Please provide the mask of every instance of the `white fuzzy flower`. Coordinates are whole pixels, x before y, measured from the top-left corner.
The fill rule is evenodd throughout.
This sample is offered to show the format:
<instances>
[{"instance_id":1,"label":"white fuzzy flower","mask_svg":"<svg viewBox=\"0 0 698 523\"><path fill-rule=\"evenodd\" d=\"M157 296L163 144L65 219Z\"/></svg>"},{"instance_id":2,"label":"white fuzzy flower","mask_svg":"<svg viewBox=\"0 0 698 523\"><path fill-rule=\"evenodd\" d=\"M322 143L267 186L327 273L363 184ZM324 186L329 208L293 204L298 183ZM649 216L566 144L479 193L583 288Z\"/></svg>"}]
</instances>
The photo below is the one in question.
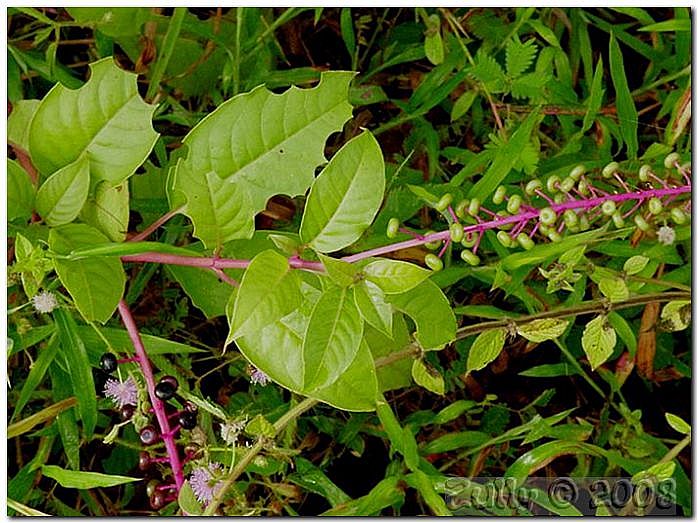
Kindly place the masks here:
<instances>
[{"instance_id":1,"label":"white fuzzy flower","mask_svg":"<svg viewBox=\"0 0 698 523\"><path fill-rule=\"evenodd\" d=\"M43 291L31 298L33 306L37 312L44 314L52 312L58 305L56 297L51 292Z\"/></svg>"},{"instance_id":2,"label":"white fuzzy flower","mask_svg":"<svg viewBox=\"0 0 698 523\"><path fill-rule=\"evenodd\" d=\"M660 243L664 245L670 245L674 243L676 235L674 229L665 225L659 228L657 235L657 238Z\"/></svg>"},{"instance_id":3,"label":"white fuzzy flower","mask_svg":"<svg viewBox=\"0 0 698 523\"><path fill-rule=\"evenodd\" d=\"M231 445L235 444L239 435L245 427L245 421L230 421L222 425L221 424L220 434L221 432L221 437L225 442L226 444Z\"/></svg>"}]
</instances>

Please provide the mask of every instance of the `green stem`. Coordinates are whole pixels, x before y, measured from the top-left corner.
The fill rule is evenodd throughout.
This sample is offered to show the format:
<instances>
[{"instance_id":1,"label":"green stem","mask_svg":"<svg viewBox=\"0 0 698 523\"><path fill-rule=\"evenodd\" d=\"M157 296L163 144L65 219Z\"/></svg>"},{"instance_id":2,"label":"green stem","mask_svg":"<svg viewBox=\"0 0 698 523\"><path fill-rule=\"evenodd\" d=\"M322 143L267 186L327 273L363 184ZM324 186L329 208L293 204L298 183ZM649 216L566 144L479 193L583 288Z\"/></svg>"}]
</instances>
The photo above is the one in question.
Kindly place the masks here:
<instances>
[{"instance_id":1,"label":"green stem","mask_svg":"<svg viewBox=\"0 0 698 523\"><path fill-rule=\"evenodd\" d=\"M175 7L162 43L161 49L156 62L153 68L150 82L146 96L146 100L152 100L159 88L160 83L174 51L182 26L185 17L188 9L184 7Z\"/></svg>"},{"instance_id":2,"label":"green stem","mask_svg":"<svg viewBox=\"0 0 698 523\"><path fill-rule=\"evenodd\" d=\"M233 97L239 93L240 85L240 66L241 44L241 36L242 30L244 9L243 7L239 7L236 12L236 25L235 42L233 66L234 69L233 74Z\"/></svg>"}]
</instances>

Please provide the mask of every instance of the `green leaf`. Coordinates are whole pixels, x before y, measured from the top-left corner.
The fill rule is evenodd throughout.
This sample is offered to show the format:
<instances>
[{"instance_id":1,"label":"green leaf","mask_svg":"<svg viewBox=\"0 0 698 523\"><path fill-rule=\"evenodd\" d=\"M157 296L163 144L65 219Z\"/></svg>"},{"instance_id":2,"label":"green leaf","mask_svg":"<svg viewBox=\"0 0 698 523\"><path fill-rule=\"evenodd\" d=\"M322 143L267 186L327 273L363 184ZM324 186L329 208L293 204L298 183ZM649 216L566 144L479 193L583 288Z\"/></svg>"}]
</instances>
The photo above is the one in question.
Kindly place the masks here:
<instances>
[{"instance_id":1,"label":"green leaf","mask_svg":"<svg viewBox=\"0 0 698 523\"><path fill-rule=\"evenodd\" d=\"M690 19L673 19L647 25L637 29L638 31L651 32L691 32L691 23Z\"/></svg>"},{"instance_id":2,"label":"green leaf","mask_svg":"<svg viewBox=\"0 0 698 523\"><path fill-rule=\"evenodd\" d=\"M197 499L188 480L186 480L182 486L178 494L178 505L183 512L190 516L199 516L203 514L203 508Z\"/></svg>"},{"instance_id":3,"label":"green leaf","mask_svg":"<svg viewBox=\"0 0 698 523\"><path fill-rule=\"evenodd\" d=\"M337 285L341 287L347 287L355 283L355 279L359 272L359 269L354 265L345 261L320 254L319 258L326 270L331 280Z\"/></svg>"},{"instance_id":4,"label":"green leaf","mask_svg":"<svg viewBox=\"0 0 698 523\"><path fill-rule=\"evenodd\" d=\"M491 439L490 435L484 432L473 430L459 432L452 432L439 437L426 443L421 449L423 455L436 454L469 447L476 447L484 444Z\"/></svg>"},{"instance_id":5,"label":"green leaf","mask_svg":"<svg viewBox=\"0 0 698 523\"><path fill-rule=\"evenodd\" d=\"M227 283L222 281L212 272L201 268L170 265L165 268L179 284L189 297L194 305L201 310L208 319L220 316L225 314L226 305L233 291L232 287Z\"/></svg>"},{"instance_id":6,"label":"green leaf","mask_svg":"<svg viewBox=\"0 0 698 523\"><path fill-rule=\"evenodd\" d=\"M589 322L585 328L582 337L582 346L592 368L595 369L605 362L612 355L616 340L616 331L608 324L605 316L600 315Z\"/></svg>"},{"instance_id":7,"label":"green leaf","mask_svg":"<svg viewBox=\"0 0 698 523\"><path fill-rule=\"evenodd\" d=\"M96 488L102 488L114 486L132 482L141 481L142 478L137 478L115 475L110 475L99 473L67 470L54 465L43 465L41 468L43 475L56 480L63 488L89 489Z\"/></svg>"},{"instance_id":8,"label":"green leaf","mask_svg":"<svg viewBox=\"0 0 698 523\"><path fill-rule=\"evenodd\" d=\"M587 110L584 116L581 132L583 133L587 131L591 128L598 113L602 105L605 90L603 87L603 59L599 58L592 80L590 93L587 102Z\"/></svg>"},{"instance_id":9,"label":"green leaf","mask_svg":"<svg viewBox=\"0 0 698 523\"><path fill-rule=\"evenodd\" d=\"M622 341L627 347L630 354L634 357L637 351L637 342L634 330L632 328L624 318L618 313L612 310L607 317L608 321Z\"/></svg>"},{"instance_id":10,"label":"green leaf","mask_svg":"<svg viewBox=\"0 0 698 523\"><path fill-rule=\"evenodd\" d=\"M268 199L275 194L302 195L311 184L316 166L325 162L324 151L325 141L330 134L340 130L351 115L351 107L347 101L348 86L355 73L343 72L322 73L320 84L311 89L292 88L277 96L261 86L250 92L233 97L203 119L182 141L187 148L186 156L178 159L168 191L171 202L186 203L185 213L193 222L195 235L209 247L215 247L231 239L251 237L254 227L254 215L265 208Z\"/></svg>"},{"instance_id":11,"label":"green leaf","mask_svg":"<svg viewBox=\"0 0 698 523\"><path fill-rule=\"evenodd\" d=\"M517 333L529 341L539 343L557 338L563 334L569 324L568 320L557 319L553 318L536 320L517 326Z\"/></svg>"},{"instance_id":12,"label":"green leaf","mask_svg":"<svg viewBox=\"0 0 698 523\"><path fill-rule=\"evenodd\" d=\"M80 213L81 220L104 233L111 241L120 242L125 241L129 218L129 191L127 182L114 186L107 182L99 182L96 187L94 196L88 198Z\"/></svg>"},{"instance_id":13,"label":"green leaf","mask_svg":"<svg viewBox=\"0 0 698 523\"><path fill-rule=\"evenodd\" d=\"M440 65L444 60L444 47L440 29L440 20L438 15L433 14L429 16L429 27L425 36L424 47L425 54L428 60L434 65Z\"/></svg>"},{"instance_id":14,"label":"green leaf","mask_svg":"<svg viewBox=\"0 0 698 523\"><path fill-rule=\"evenodd\" d=\"M610 36L609 45L609 64L613 83L616 95L616 104L619 123L622 137L627 147L628 156L632 159L637 158L638 144L638 138L637 134L638 126L638 115L629 89L625 72L626 68L624 64L622 52L613 31Z\"/></svg>"},{"instance_id":15,"label":"green leaf","mask_svg":"<svg viewBox=\"0 0 698 523\"><path fill-rule=\"evenodd\" d=\"M54 263L56 271L61 281L72 297L80 313L88 320L94 320L104 323L110 318L123 294L125 286L125 275L119 258L102 257L71 261L55 258ZM49 248L56 253L66 255L78 248L107 242L107 238L100 232L84 224L68 224L49 231Z\"/></svg>"},{"instance_id":16,"label":"green leaf","mask_svg":"<svg viewBox=\"0 0 698 523\"><path fill-rule=\"evenodd\" d=\"M367 280L379 286L384 293L389 294L401 294L409 291L427 279L432 273L432 272L414 264L398 260L380 259L366 265L363 272Z\"/></svg>"},{"instance_id":17,"label":"green leaf","mask_svg":"<svg viewBox=\"0 0 698 523\"><path fill-rule=\"evenodd\" d=\"M322 470L309 461L297 455L294 459L296 472L287 476L287 480L298 485L305 490L325 497L332 507L352 500L349 496L331 480L327 476Z\"/></svg>"},{"instance_id":18,"label":"green leaf","mask_svg":"<svg viewBox=\"0 0 698 523\"><path fill-rule=\"evenodd\" d=\"M512 78L517 78L529 68L533 61L537 53L537 47L534 38L522 43L516 38L511 38L506 46L506 62L507 74Z\"/></svg>"},{"instance_id":19,"label":"green leaf","mask_svg":"<svg viewBox=\"0 0 698 523\"><path fill-rule=\"evenodd\" d=\"M22 389L14 407L11 420L19 414L30 399L33 391L41 384L47 371L49 366L56 356L59 346L58 339L55 335L49 342L46 347L41 350L38 357L34 362L24 383Z\"/></svg>"},{"instance_id":20,"label":"green leaf","mask_svg":"<svg viewBox=\"0 0 698 523\"><path fill-rule=\"evenodd\" d=\"M602 278L599 282L598 286L601 293L605 296L612 302L616 302L626 300L629 296L629 290L624 280L620 277L613 277L611 278Z\"/></svg>"},{"instance_id":21,"label":"green leaf","mask_svg":"<svg viewBox=\"0 0 698 523\"><path fill-rule=\"evenodd\" d=\"M691 426L678 416L671 413L665 413L665 417L668 423L673 429L682 434L687 435L691 433Z\"/></svg>"},{"instance_id":22,"label":"green leaf","mask_svg":"<svg viewBox=\"0 0 698 523\"><path fill-rule=\"evenodd\" d=\"M300 228L300 235L303 242L309 244L313 249L324 253L337 251L355 242L371 224L382 202L385 185L385 168L382 153L376 140L370 132L366 131L345 144L335 155L313 183L308 197Z\"/></svg>"},{"instance_id":23,"label":"green leaf","mask_svg":"<svg viewBox=\"0 0 698 523\"><path fill-rule=\"evenodd\" d=\"M342 7L340 14L340 26L341 34L348 52L351 57L355 56L356 48L356 41L350 7Z\"/></svg>"},{"instance_id":24,"label":"green leaf","mask_svg":"<svg viewBox=\"0 0 698 523\"><path fill-rule=\"evenodd\" d=\"M443 376L435 369L431 366L426 364L422 359L414 359L412 366L412 376L415 382L422 387L436 394L444 395L445 391L445 385Z\"/></svg>"},{"instance_id":25,"label":"green leaf","mask_svg":"<svg viewBox=\"0 0 698 523\"><path fill-rule=\"evenodd\" d=\"M86 439L90 439L94 431L97 419L97 397L90 363L85 346L77 331L77 326L72 316L63 309L58 308L53 313L61 348L61 353L65 359L73 390L78 402L78 411L83 422L83 427Z\"/></svg>"},{"instance_id":26,"label":"green leaf","mask_svg":"<svg viewBox=\"0 0 698 523\"><path fill-rule=\"evenodd\" d=\"M7 122L7 141L17 145L26 151L29 149L29 131L31 121L41 101L34 99L28 100L20 100L13 104L12 111L9 116Z\"/></svg>"},{"instance_id":27,"label":"green leaf","mask_svg":"<svg viewBox=\"0 0 698 523\"><path fill-rule=\"evenodd\" d=\"M78 23L96 28L103 34L114 38L140 35L143 24L153 16L151 10L146 7L70 7L66 9L70 15Z\"/></svg>"},{"instance_id":28,"label":"green leaf","mask_svg":"<svg viewBox=\"0 0 698 523\"><path fill-rule=\"evenodd\" d=\"M561 362L563 363L549 364L545 364L533 367L519 373L519 375L530 377L539 377L546 378L550 377L567 376L578 374L578 370L567 362Z\"/></svg>"},{"instance_id":29,"label":"green leaf","mask_svg":"<svg viewBox=\"0 0 698 523\"><path fill-rule=\"evenodd\" d=\"M432 479L421 470L417 469L405 478L408 483L419 491L423 500L436 516L452 516L453 514L448 508L443 498L435 491Z\"/></svg>"},{"instance_id":30,"label":"green leaf","mask_svg":"<svg viewBox=\"0 0 698 523\"><path fill-rule=\"evenodd\" d=\"M385 301L385 296L382 290L376 285L369 281L364 281L359 283L353 287L354 299L356 305L363 319L373 327L389 337L392 337L393 311L391 305Z\"/></svg>"},{"instance_id":31,"label":"green leaf","mask_svg":"<svg viewBox=\"0 0 698 523\"><path fill-rule=\"evenodd\" d=\"M31 123L29 142L32 160L41 173L50 174L74 162L85 153L90 167L90 173L93 181L106 180L115 185L122 182L134 173L138 166L142 164L154 145L158 135L152 128L151 120L155 107L147 104L140 98L137 88L137 75L120 69L111 56L90 64L91 74L89 81L78 90L71 90L59 84L53 87L41 102Z\"/></svg>"},{"instance_id":32,"label":"green leaf","mask_svg":"<svg viewBox=\"0 0 698 523\"><path fill-rule=\"evenodd\" d=\"M63 167L48 178L40 187L36 196L36 209L47 224L54 227L70 223L77 217L87 198L90 185L90 176L89 163L86 156L81 156L76 161Z\"/></svg>"},{"instance_id":33,"label":"green leaf","mask_svg":"<svg viewBox=\"0 0 698 523\"><path fill-rule=\"evenodd\" d=\"M494 361L503 349L506 336L506 329L502 328L496 328L482 333L476 338L468 353L467 364L467 373L484 368L491 362Z\"/></svg>"},{"instance_id":34,"label":"green leaf","mask_svg":"<svg viewBox=\"0 0 698 523\"><path fill-rule=\"evenodd\" d=\"M31 216L34 207L35 189L29 178L28 174L24 170L18 163L13 160L7 159L7 221L18 219L28 220Z\"/></svg>"},{"instance_id":35,"label":"green leaf","mask_svg":"<svg viewBox=\"0 0 698 523\"><path fill-rule=\"evenodd\" d=\"M287 259L275 251L267 250L254 257L244 275L240 287L235 295L235 300L230 323L230 332L228 341L262 329L278 320L298 307L301 301L300 286L300 281L296 272L290 268Z\"/></svg>"},{"instance_id":36,"label":"green leaf","mask_svg":"<svg viewBox=\"0 0 698 523\"><path fill-rule=\"evenodd\" d=\"M50 420L54 420L61 413L72 407L76 404L76 399L72 397L53 404L30 416L12 424L7 427L7 438L10 439L21 435L31 430L37 425Z\"/></svg>"},{"instance_id":37,"label":"green leaf","mask_svg":"<svg viewBox=\"0 0 698 523\"><path fill-rule=\"evenodd\" d=\"M430 280L425 280L416 287L405 293L386 296L386 298L395 308L409 316L415 322L417 329L415 338L425 350L439 350L446 344L454 340L456 335L456 324L455 317L448 301L439 287Z\"/></svg>"},{"instance_id":38,"label":"green leaf","mask_svg":"<svg viewBox=\"0 0 698 523\"><path fill-rule=\"evenodd\" d=\"M467 113L472 105L478 94L477 90L468 90L459 97L454 104L451 113L451 122L456 121Z\"/></svg>"},{"instance_id":39,"label":"green leaf","mask_svg":"<svg viewBox=\"0 0 698 523\"><path fill-rule=\"evenodd\" d=\"M495 59L484 52L479 52L475 58L475 64L470 70L469 74L479 81L483 83L487 90L491 93L500 93L506 91L507 78L502 69Z\"/></svg>"},{"instance_id":40,"label":"green leaf","mask_svg":"<svg viewBox=\"0 0 698 523\"><path fill-rule=\"evenodd\" d=\"M388 507L398 505L404 502L405 495L403 487L401 485L402 480L401 476L389 476L381 481L366 495L339 505L321 514L324 516L363 516L379 514L382 509Z\"/></svg>"},{"instance_id":41,"label":"green leaf","mask_svg":"<svg viewBox=\"0 0 698 523\"><path fill-rule=\"evenodd\" d=\"M674 300L666 304L663 309L661 315L661 319L663 323L663 329L670 331L678 331L686 329L690 323L691 319L691 302L687 300Z\"/></svg>"},{"instance_id":42,"label":"green leaf","mask_svg":"<svg viewBox=\"0 0 698 523\"><path fill-rule=\"evenodd\" d=\"M636 255L631 257L626 260L623 267L623 271L628 275L634 275L640 273L647 265L649 261L650 261L648 257L640 255Z\"/></svg>"},{"instance_id":43,"label":"green leaf","mask_svg":"<svg viewBox=\"0 0 698 523\"><path fill-rule=\"evenodd\" d=\"M246 433L256 437L273 437L275 433L274 427L263 415L259 414L246 424L245 429Z\"/></svg>"},{"instance_id":44,"label":"green leaf","mask_svg":"<svg viewBox=\"0 0 698 523\"><path fill-rule=\"evenodd\" d=\"M303 343L304 379L304 389L308 391L325 387L335 381L349 366L358 352L363 332L363 323L353 299L350 290L331 287L322 294L312 311Z\"/></svg>"}]
</instances>

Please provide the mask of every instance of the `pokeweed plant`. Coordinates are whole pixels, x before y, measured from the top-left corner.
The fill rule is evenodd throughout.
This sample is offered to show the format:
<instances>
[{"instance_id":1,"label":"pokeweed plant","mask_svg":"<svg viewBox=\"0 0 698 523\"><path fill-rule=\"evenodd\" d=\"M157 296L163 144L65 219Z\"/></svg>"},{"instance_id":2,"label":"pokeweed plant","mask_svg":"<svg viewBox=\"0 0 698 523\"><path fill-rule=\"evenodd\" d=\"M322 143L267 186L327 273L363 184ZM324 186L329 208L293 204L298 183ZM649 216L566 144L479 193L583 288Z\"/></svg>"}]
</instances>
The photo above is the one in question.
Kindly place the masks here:
<instances>
[{"instance_id":1,"label":"pokeweed plant","mask_svg":"<svg viewBox=\"0 0 698 523\"><path fill-rule=\"evenodd\" d=\"M349 91L355 72L324 71L315 87L276 94L261 86L226 100L194 126L168 160L166 190L170 210L140 233L128 237L129 180L155 148L158 137L151 124L156 107L141 100L135 78L107 58L92 63L90 80L77 90L58 84L42 99L17 104L7 128L18 161L8 160L8 218L32 223L16 232L14 273L38 312L52 315L56 330L46 329L49 345L32 370L13 415L17 415L46 371L54 383L71 383L54 395L59 437L64 441L69 469L44 464L41 472L65 487L82 488L129 483L135 478L81 472L76 440L78 418L85 438L94 434L98 408L94 392L102 390L119 410L121 420L104 439L113 442L128 424L148 449L140 454L141 470L167 463L162 482L147 485L151 505L158 510L175 500L183 513L212 514L233 494L235 481L294 419L319 402L350 412L376 412L395 451L405 459L408 485L418 491L434 513L448 513L433 481L440 473L423 461L410 428L402 427L382 394L413 381L437 395L445 393L445 381L434 362L434 354L456 340L474 337L466 357L466 375L489 366L516 335L534 344L555 339L566 358L569 354L559 341L572 327L569 316L592 315L580 336L587 365L596 372L613 356L617 335L627 341L628 324L615 311L647 303L668 302L660 315L667 329L686 329L690 294L677 283L676 291L646 292L642 287L656 285L656 253L633 254L617 269L595 265L587 246L640 234L657 240L658 249L690 236L691 176L687 158L669 150L624 163L587 161L544 177L505 183L506 172L518 161L529 175L536 171L530 138L543 116L534 109L507 140L493 136L494 166L468 190L436 194L421 186L408 187L436 216L435 231L416 230L391 215L382 244L365 247L361 239L376 222L386 194L386 165L374 132L359 130L326 161L326 141L352 118ZM194 394L169 371L162 354L192 350L176 344L164 348L141 333L125 297L128 279L123 264L166 264L195 302L210 289L227 294L227 351L237 347L251 365L253 381L270 380L303 397L272 424L262 415L246 422L231 421L220 408ZM547 293L579 293L592 280L594 300L566 308L460 327L438 278L456 269L514 293L533 268L544 279ZM531 99L551 78L526 72L537 55L536 46L513 39L506 42L506 73L483 48L469 73L487 92ZM298 232L255 231L255 218L273 195L306 196ZM229 468L205 455L195 445L198 416L211 416L222 422L222 439L232 444L244 429L252 445L233 449ZM190 220L196 242L181 246L146 240L155 230L180 213ZM423 45L432 64L442 63L437 21L425 18L434 28ZM130 347L101 326L117 312L127 331ZM423 246L430 250L420 264L392 258L396 252ZM106 354L90 353L82 340L92 332L110 349ZM524 476L526 454L507 471ZM198 281L182 276L186 267L207 275ZM73 305L86 324L79 325L71 311ZM586 377L582 363L567 359ZM77 400L76 411L66 402L73 395ZM632 432L632 413L623 413Z\"/></svg>"}]
</instances>

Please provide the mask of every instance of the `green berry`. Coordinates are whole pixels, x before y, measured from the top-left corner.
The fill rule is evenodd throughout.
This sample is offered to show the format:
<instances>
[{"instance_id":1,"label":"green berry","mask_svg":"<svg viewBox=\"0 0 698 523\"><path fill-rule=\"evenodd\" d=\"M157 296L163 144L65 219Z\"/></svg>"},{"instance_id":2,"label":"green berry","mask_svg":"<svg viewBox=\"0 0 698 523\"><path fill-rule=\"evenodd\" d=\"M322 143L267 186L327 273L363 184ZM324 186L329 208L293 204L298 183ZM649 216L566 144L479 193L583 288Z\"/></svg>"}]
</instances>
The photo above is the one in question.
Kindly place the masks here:
<instances>
[{"instance_id":1,"label":"green berry","mask_svg":"<svg viewBox=\"0 0 698 523\"><path fill-rule=\"evenodd\" d=\"M511 247L512 243L513 243L511 237L507 232L503 231L498 231L497 234L497 238L500 243L505 247Z\"/></svg>"},{"instance_id":2,"label":"green berry","mask_svg":"<svg viewBox=\"0 0 698 523\"><path fill-rule=\"evenodd\" d=\"M586 215L582 214L579 218L579 227L581 231L586 231L590 229L590 224L588 219Z\"/></svg>"},{"instance_id":3,"label":"green berry","mask_svg":"<svg viewBox=\"0 0 698 523\"><path fill-rule=\"evenodd\" d=\"M440 212L444 212L448 208L452 201L454 197L449 193L445 193L434 206L435 209Z\"/></svg>"},{"instance_id":4,"label":"green berry","mask_svg":"<svg viewBox=\"0 0 698 523\"><path fill-rule=\"evenodd\" d=\"M461 251L460 255L462 260L472 266L476 266L480 264L480 258L475 254L471 251L467 249Z\"/></svg>"},{"instance_id":5,"label":"green berry","mask_svg":"<svg viewBox=\"0 0 698 523\"><path fill-rule=\"evenodd\" d=\"M539 215L540 222L546 225L551 225L555 223L557 216L554 210L550 207L547 207L540 210Z\"/></svg>"},{"instance_id":6,"label":"green berry","mask_svg":"<svg viewBox=\"0 0 698 523\"><path fill-rule=\"evenodd\" d=\"M616 206L615 202L611 200L606 200L608 201L604 201L601 207L603 214L607 216L611 216L616 210Z\"/></svg>"},{"instance_id":7,"label":"green berry","mask_svg":"<svg viewBox=\"0 0 698 523\"><path fill-rule=\"evenodd\" d=\"M532 196L536 194L536 190L538 190L542 188L542 184L540 180L536 179L534 179L527 183L525 187L525 191L527 195Z\"/></svg>"},{"instance_id":8,"label":"green berry","mask_svg":"<svg viewBox=\"0 0 698 523\"><path fill-rule=\"evenodd\" d=\"M518 244L526 250L531 250L535 245L534 241L525 233L517 234L516 240Z\"/></svg>"},{"instance_id":9,"label":"green berry","mask_svg":"<svg viewBox=\"0 0 698 523\"><path fill-rule=\"evenodd\" d=\"M424 261L425 263L432 271L437 272L443 269L443 261L439 257L434 254L429 253L425 256Z\"/></svg>"},{"instance_id":10,"label":"green berry","mask_svg":"<svg viewBox=\"0 0 698 523\"><path fill-rule=\"evenodd\" d=\"M457 243L461 242L464 236L464 231L462 225L458 223L454 223L450 225L450 236L452 241Z\"/></svg>"},{"instance_id":11,"label":"green berry","mask_svg":"<svg viewBox=\"0 0 698 523\"><path fill-rule=\"evenodd\" d=\"M605 178L609 178L613 177L613 174L619 170L619 163L614 161L615 162L611 162L604 167L602 171L602 176Z\"/></svg>"},{"instance_id":12,"label":"green berry","mask_svg":"<svg viewBox=\"0 0 698 523\"><path fill-rule=\"evenodd\" d=\"M645 182L649 181L649 177L652 172L650 165L646 164L642 165L639 171L639 177L640 181Z\"/></svg>"},{"instance_id":13,"label":"green berry","mask_svg":"<svg viewBox=\"0 0 698 523\"><path fill-rule=\"evenodd\" d=\"M687 219L686 213L682 210L678 208L673 208L671 211L671 217L674 222L679 225L686 223Z\"/></svg>"},{"instance_id":14,"label":"green berry","mask_svg":"<svg viewBox=\"0 0 698 523\"><path fill-rule=\"evenodd\" d=\"M473 232L468 232L470 233L465 234L461 242L461 246L468 248L472 248L477 242L479 236L477 233Z\"/></svg>"},{"instance_id":15,"label":"green berry","mask_svg":"<svg viewBox=\"0 0 698 523\"><path fill-rule=\"evenodd\" d=\"M665 158L664 162L664 166L668 169L674 168L676 163L680 162L680 156L677 152L673 152L668 155Z\"/></svg>"},{"instance_id":16,"label":"green berry","mask_svg":"<svg viewBox=\"0 0 698 523\"><path fill-rule=\"evenodd\" d=\"M468 206L469 208L470 202L468 199L463 199L457 204L455 209L455 213L458 217L462 219L466 217Z\"/></svg>"},{"instance_id":17,"label":"green berry","mask_svg":"<svg viewBox=\"0 0 698 523\"><path fill-rule=\"evenodd\" d=\"M511 214L506 211L501 211L496 214L496 215L498 219L503 219L512 216L512 214ZM510 230L514 227L515 223L507 223L502 225L499 225L498 229L502 230Z\"/></svg>"},{"instance_id":18,"label":"green berry","mask_svg":"<svg viewBox=\"0 0 698 523\"><path fill-rule=\"evenodd\" d=\"M442 246L442 241L440 240L436 240L425 243L425 247L430 250L435 250ZM424 236L428 236L435 233L436 232L432 230L428 230L424 235Z\"/></svg>"},{"instance_id":19,"label":"green berry","mask_svg":"<svg viewBox=\"0 0 698 523\"><path fill-rule=\"evenodd\" d=\"M548 179L547 178L546 185L548 192L553 193L557 192L559 190L560 178L556 175L552 175Z\"/></svg>"},{"instance_id":20,"label":"green berry","mask_svg":"<svg viewBox=\"0 0 698 523\"><path fill-rule=\"evenodd\" d=\"M555 230L551 230L547 235L550 240L555 243L562 241L562 236Z\"/></svg>"},{"instance_id":21,"label":"green berry","mask_svg":"<svg viewBox=\"0 0 698 523\"><path fill-rule=\"evenodd\" d=\"M574 187L576 182L573 178L569 177L567 177L561 182L560 186L560 190L565 193L567 193L571 191Z\"/></svg>"},{"instance_id":22,"label":"green berry","mask_svg":"<svg viewBox=\"0 0 698 523\"><path fill-rule=\"evenodd\" d=\"M499 186L495 192L492 199L494 204L498 205L502 203L506 194L507 190L505 186Z\"/></svg>"},{"instance_id":23,"label":"green berry","mask_svg":"<svg viewBox=\"0 0 698 523\"><path fill-rule=\"evenodd\" d=\"M613 214L612 217L614 224L617 228L621 228L625 226L625 221L620 212L620 211L616 210Z\"/></svg>"},{"instance_id":24,"label":"green berry","mask_svg":"<svg viewBox=\"0 0 698 523\"><path fill-rule=\"evenodd\" d=\"M563 203L568 200L567 199L566 195L563 193L558 193L553 196L553 200L555 204L559 204Z\"/></svg>"},{"instance_id":25,"label":"green berry","mask_svg":"<svg viewBox=\"0 0 698 523\"><path fill-rule=\"evenodd\" d=\"M577 189L580 194L586 197L589 193L589 188L588 184L586 180L580 180L578 183Z\"/></svg>"},{"instance_id":26,"label":"green berry","mask_svg":"<svg viewBox=\"0 0 698 523\"><path fill-rule=\"evenodd\" d=\"M516 214L519 210L522 203L522 199L520 195L514 194L509 199L507 203L507 211L512 214Z\"/></svg>"},{"instance_id":27,"label":"green berry","mask_svg":"<svg viewBox=\"0 0 698 523\"><path fill-rule=\"evenodd\" d=\"M576 211L569 209L564 212L563 217L565 224L569 227L576 227L579 221Z\"/></svg>"},{"instance_id":28,"label":"green berry","mask_svg":"<svg viewBox=\"0 0 698 523\"><path fill-rule=\"evenodd\" d=\"M650 227L650 226L647 222L640 214L636 214L634 217L634 222L637 227L644 232L645 232L649 231Z\"/></svg>"},{"instance_id":29,"label":"green berry","mask_svg":"<svg viewBox=\"0 0 698 523\"><path fill-rule=\"evenodd\" d=\"M663 205L660 199L656 197L654 197L649 200L648 205L649 210L652 215L657 215L661 213L663 209Z\"/></svg>"},{"instance_id":30,"label":"green berry","mask_svg":"<svg viewBox=\"0 0 698 523\"><path fill-rule=\"evenodd\" d=\"M479 199L477 198L473 198L470 202L470 204L468 208L468 214L472 216L476 216L479 212L481 203Z\"/></svg>"},{"instance_id":31,"label":"green berry","mask_svg":"<svg viewBox=\"0 0 698 523\"><path fill-rule=\"evenodd\" d=\"M580 180L583 175L584 175L586 171L586 167L584 165L580 164L573 168L570 172L568 176L574 180L575 182Z\"/></svg>"},{"instance_id":32,"label":"green berry","mask_svg":"<svg viewBox=\"0 0 698 523\"><path fill-rule=\"evenodd\" d=\"M547 236L548 234L552 229L548 226L544 224L541 223L539 226L539 230L542 235Z\"/></svg>"},{"instance_id":33,"label":"green berry","mask_svg":"<svg viewBox=\"0 0 698 523\"><path fill-rule=\"evenodd\" d=\"M386 234L388 238L392 239L396 237L398 233L400 222L397 218L391 218L388 223L387 228Z\"/></svg>"}]
</instances>

